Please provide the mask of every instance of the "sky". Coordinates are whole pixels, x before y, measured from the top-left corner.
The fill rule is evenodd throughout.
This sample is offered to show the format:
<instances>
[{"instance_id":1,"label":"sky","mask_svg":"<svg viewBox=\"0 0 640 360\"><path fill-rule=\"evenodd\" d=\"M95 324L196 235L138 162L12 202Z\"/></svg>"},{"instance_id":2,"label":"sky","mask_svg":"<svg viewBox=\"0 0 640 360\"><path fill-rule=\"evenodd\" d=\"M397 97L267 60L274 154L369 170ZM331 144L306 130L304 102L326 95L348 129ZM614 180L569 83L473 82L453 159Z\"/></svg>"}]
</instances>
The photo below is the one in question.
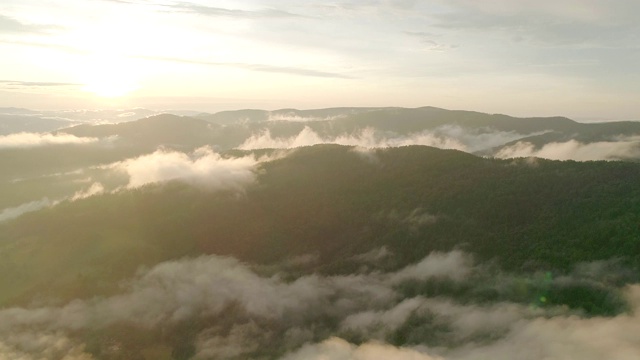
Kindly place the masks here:
<instances>
[{"instance_id":1,"label":"sky","mask_svg":"<svg viewBox=\"0 0 640 360\"><path fill-rule=\"evenodd\" d=\"M212 112L231 109L252 108L268 109L289 108L305 109L344 106L431 106L524 116L566 116L580 120L640 120L640 22L640 3L636 0L423 0L341 0L337 1L253 0L184 0L1 0L0 5L0 107L20 107L46 110L63 109L147 107L155 110L186 109Z\"/></svg>"}]
</instances>

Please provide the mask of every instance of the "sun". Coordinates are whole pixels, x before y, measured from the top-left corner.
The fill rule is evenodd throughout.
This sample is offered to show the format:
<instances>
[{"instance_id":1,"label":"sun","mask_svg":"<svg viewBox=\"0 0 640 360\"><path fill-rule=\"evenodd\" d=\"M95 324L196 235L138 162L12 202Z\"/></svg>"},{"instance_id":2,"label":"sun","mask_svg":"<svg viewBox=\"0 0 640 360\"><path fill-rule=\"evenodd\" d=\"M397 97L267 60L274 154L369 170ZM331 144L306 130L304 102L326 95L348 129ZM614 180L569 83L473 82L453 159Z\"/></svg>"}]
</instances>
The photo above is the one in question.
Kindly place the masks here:
<instances>
[{"instance_id":1,"label":"sun","mask_svg":"<svg viewBox=\"0 0 640 360\"><path fill-rule=\"evenodd\" d=\"M139 75L134 64L122 58L104 57L95 57L88 60L82 76L85 85L82 89L99 97L112 98L124 97L128 95L139 88Z\"/></svg>"}]
</instances>

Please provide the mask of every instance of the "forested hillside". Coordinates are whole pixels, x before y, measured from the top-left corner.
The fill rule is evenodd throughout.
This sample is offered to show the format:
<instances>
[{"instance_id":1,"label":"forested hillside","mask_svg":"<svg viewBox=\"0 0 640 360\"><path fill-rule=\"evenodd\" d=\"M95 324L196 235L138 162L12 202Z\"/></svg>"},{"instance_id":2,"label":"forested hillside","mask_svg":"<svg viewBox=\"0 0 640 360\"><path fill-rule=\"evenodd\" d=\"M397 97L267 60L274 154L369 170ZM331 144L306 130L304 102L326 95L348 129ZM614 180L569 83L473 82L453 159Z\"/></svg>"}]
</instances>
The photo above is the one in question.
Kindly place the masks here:
<instances>
[{"instance_id":1,"label":"forested hillside","mask_svg":"<svg viewBox=\"0 0 640 360\"><path fill-rule=\"evenodd\" d=\"M299 149L283 158L262 163L257 170L257 181L243 191L209 191L177 182L143 187L66 203L1 224L0 234L4 261L2 275L4 303L9 304L39 293L67 298L92 296L95 292L112 291L117 281L132 275L140 265L149 266L171 259L202 254L229 255L252 263L273 264L300 255L318 256L318 262L304 270L344 274L355 270L351 257L383 246L396 255L392 268L418 261L431 252L459 249L469 252L480 262L493 262L501 269L525 274L540 271L566 273L580 263L615 259L631 269L638 267L640 210L639 165L619 162L564 162L540 160L501 160L480 158L462 152L415 146L359 152L349 147L324 145Z\"/></svg>"}]
</instances>

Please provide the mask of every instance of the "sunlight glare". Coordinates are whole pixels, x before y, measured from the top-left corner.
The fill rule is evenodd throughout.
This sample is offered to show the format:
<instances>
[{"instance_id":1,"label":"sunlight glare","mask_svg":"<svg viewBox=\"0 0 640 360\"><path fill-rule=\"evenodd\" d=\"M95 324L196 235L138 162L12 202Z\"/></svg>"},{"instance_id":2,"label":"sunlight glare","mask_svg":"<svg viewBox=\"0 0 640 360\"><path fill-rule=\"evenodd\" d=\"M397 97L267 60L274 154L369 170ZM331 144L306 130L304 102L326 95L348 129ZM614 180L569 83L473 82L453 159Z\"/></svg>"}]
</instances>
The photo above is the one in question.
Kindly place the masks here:
<instances>
[{"instance_id":1,"label":"sunlight glare","mask_svg":"<svg viewBox=\"0 0 640 360\"><path fill-rule=\"evenodd\" d=\"M93 56L87 63L82 76L84 85L83 90L94 94L100 97L109 97L109 98L126 96L138 88L138 76L135 70L134 62L128 61L123 58L118 58L106 56Z\"/></svg>"}]
</instances>

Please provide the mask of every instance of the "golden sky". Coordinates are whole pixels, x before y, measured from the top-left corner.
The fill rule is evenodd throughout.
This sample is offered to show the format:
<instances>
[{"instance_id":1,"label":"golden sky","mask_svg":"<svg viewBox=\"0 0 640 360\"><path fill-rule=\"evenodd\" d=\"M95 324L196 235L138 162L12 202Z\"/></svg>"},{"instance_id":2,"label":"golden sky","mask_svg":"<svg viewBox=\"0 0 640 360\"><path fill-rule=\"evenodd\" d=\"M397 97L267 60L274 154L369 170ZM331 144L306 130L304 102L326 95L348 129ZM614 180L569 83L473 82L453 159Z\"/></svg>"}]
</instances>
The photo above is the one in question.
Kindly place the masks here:
<instances>
[{"instance_id":1,"label":"golden sky","mask_svg":"<svg viewBox=\"0 0 640 360\"><path fill-rule=\"evenodd\" d=\"M5 0L0 3L0 106L50 109L114 107L140 107L210 111L243 108L311 108L341 106L433 106L521 115L563 115L575 118L640 119L640 22L640 2L633 0L482 0L450 0L276 1L254 0L245 1L85 0Z\"/></svg>"}]
</instances>

